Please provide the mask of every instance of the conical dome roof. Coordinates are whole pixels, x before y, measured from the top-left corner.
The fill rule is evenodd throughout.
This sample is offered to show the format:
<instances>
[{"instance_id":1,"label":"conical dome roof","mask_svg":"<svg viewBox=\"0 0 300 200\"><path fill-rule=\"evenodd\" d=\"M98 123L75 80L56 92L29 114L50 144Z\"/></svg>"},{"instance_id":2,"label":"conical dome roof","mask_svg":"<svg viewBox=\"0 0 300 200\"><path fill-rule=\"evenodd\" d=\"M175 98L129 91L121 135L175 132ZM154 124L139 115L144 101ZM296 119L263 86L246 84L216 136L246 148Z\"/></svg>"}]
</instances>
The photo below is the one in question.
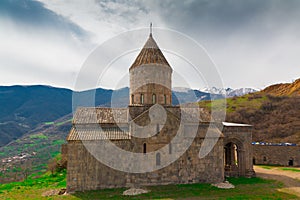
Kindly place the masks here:
<instances>
[{"instance_id":1,"label":"conical dome roof","mask_svg":"<svg viewBox=\"0 0 300 200\"><path fill-rule=\"evenodd\" d=\"M145 64L156 64L165 65L170 67L169 63L168 62L161 51L153 38L151 32L149 36L149 37L144 46L132 65L131 66L129 70Z\"/></svg>"}]
</instances>

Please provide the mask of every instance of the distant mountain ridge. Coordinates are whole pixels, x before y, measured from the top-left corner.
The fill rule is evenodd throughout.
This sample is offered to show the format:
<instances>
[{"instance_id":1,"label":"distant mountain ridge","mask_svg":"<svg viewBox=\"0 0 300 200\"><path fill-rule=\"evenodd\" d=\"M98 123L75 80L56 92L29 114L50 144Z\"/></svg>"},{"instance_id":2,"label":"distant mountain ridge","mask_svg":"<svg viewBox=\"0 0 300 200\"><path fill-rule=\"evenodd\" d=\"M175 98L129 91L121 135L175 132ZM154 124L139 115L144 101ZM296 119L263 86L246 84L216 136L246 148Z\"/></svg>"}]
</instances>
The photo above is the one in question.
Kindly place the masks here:
<instances>
[{"instance_id":1,"label":"distant mountain ridge","mask_svg":"<svg viewBox=\"0 0 300 200\"><path fill-rule=\"evenodd\" d=\"M21 137L26 133L34 129L40 124L54 121L68 114L72 113L72 96L84 96L77 106L84 106L85 101L92 97L93 92L95 92L95 105L107 107L111 106L116 107L125 107L128 105L129 95L129 89L128 87L117 90L111 90L99 88L95 90L89 90L81 92L74 92L69 89L51 87L51 86L36 85L32 86L0 86L0 147L8 143ZM195 102L199 101L224 98L224 92L228 98L229 97L239 96L253 92L256 90L249 88L242 88L233 90L229 88L225 89L214 88L199 90L194 90L186 88L174 88L172 94L173 104L176 105L184 103ZM281 95L282 94L294 94L299 95L299 79L291 84L277 84L264 89L262 92Z\"/></svg>"},{"instance_id":2,"label":"distant mountain ridge","mask_svg":"<svg viewBox=\"0 0 300 200\"><path fill-rule=\"evenodd\" d=\"M68 114L72 113L72 106L81 106L126 107L129 102L129 87L113 90L99 88L95 90L90 90L79 92L74 92L69 89L50 87L52 86L35 85L33 86L0 86L0 147L10 142L19 138L26 133L36 128L40 124L47 122L52 122ZM199 100L208 100L211 98L210 94L194 90L189 89L184 92L178 92L174 91L172 94L173 104L176 105L180 103L195 102ZM85 103L90 101L94 94L95 102L93 105ZM214 98L221 98L223 96L213 95ZM73 99L79 100L74 102Z\"/></svg>"},{"instance_id":3,"label":"distant mountain ridge","mask_svg":"<svg viewBox=\"0 0 300 200\"><path fill-rule=\"evenodd\" d=\"M4 145L13 140L17 139L27 132L32 130L42 123L53 121L72 112L72 91L68 89L51 87L49 86L36 85L34 86L0 86L0 93L0 146ZM113 90L97 89L95 101L96 105L108 105L110 101L110 97ZM79 94L88 93L90 91L86 91Z\"/></svg>"},{"instance_id":4,"label":"distant mountain ridge","mask_svg":"<svg viewBox=\"0 0 300 200\"><path fill-rule=\"evenodd\" d=\"M228 88L219 88L215 87L207 88L208 87L200 89L201 93L202 92L213 94L223 95L225 97L229 97L240 96L251 93L257 92L257 90L252 88L240 88L236 89Z\"/></svg>"}]
</instances>

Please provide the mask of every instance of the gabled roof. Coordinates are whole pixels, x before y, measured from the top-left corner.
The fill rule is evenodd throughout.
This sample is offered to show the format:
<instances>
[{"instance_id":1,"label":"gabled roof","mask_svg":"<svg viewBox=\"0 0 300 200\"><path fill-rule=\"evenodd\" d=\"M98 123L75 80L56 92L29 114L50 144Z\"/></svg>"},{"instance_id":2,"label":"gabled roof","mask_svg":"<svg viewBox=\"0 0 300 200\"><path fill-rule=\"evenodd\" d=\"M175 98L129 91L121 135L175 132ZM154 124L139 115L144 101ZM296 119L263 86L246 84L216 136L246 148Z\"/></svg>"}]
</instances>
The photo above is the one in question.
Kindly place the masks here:
<instances>
[{"instance_id":1,"label":"gabled roof","mask_svg":"<svg viewBox=\"0 0 300 200\"><path fill-rule=\"evenodd\" d=\"M97 124L95 123L104 124L126 123L128 123L128 109L126 108L118 108L88 107L82 107L77 109L75 114L73 118L73 124Z\"/></svg>"},{"instance_id":2,"label":"gabled roof","mask_svg":"<svg viewBox=\"0 0 300 200\"><path fill-rule=\"evenodd\" d=\"M191 108L187 107L182 107L181 110L181 114L182 122L186 123L211 122L211 116L207 111L202 108L198 108L192 107Z\"/></svg>"},{"instance_id":3,"label":"gabled roof","mask_svg":"<svg viewBox=\"0 0 300 200\"><path fill-rule=\"evenodd\" d=\"M77 109L76 113L74 115L72 128L67 138L67 141L79 141L114 140L131 140L132 134L129 127L132 122L138 123L140 119L143 120L150 120L150 109L146 110L139 115L133 119L130 119L129 114L128 108L111 108L89 107L82 107ZM171 120L171 122L188 124L193 125L200 123L207 123L210 119L210 114L201 109L190 108L188 107L181 108L171 106L173 107L166 107L164 108L168 117L167 119ZM155 117L153 123L158 124L161 122L160 119ZM225 126L230 124L223 123Z\"/></svg>"},{"instance_id":4,"label":"gabled roof","mask_svg":"<svg viewBox=\"0 0 300 200\"><path fill-rule=\"evenodd\" d=\"M129 70L130 70L139 66L147 64L158 64L167 66L171 68L168 62L159 48L152 36L152 34L150 34L149 37L144 46L132 65L131 66Z\"/></svg>"},{"instance_id":5,"label":"gabled roof","mask_svg":"<svg viewBox=\"0 0 300 200\"><path fill-rule=\"evenodd\" d=\"M127 131L121 130L120 128L116 127L106 128L102 129L99 127L82 127L78 126L80 127L72 127L71 131L67 137L67 141L81 141L79 140L85 141L104 140L120 140L131 139L131 134Z\"/></svg>"},{"instance_id":6,"label":"gabled roof","mask_svg":"<svg viewBox=\"0 0 300 200\"><path fill-rule=\"evenodd\" d=\"M134 121L138 119L149 115L149 109L146 110L138 116L133 119L130 119L129 114L128 108L114 108L92 107L81 107L76 110L73 119L73 124L77 125L82 124L126 124L131 121ZM180 121L180 120L185 123L198 122L210 122L210 114L206 112L202 109L188 108L166 107L167 112L175 117ZM224 126L230 124L225 122Z\"/></svg>"}]
</instances>

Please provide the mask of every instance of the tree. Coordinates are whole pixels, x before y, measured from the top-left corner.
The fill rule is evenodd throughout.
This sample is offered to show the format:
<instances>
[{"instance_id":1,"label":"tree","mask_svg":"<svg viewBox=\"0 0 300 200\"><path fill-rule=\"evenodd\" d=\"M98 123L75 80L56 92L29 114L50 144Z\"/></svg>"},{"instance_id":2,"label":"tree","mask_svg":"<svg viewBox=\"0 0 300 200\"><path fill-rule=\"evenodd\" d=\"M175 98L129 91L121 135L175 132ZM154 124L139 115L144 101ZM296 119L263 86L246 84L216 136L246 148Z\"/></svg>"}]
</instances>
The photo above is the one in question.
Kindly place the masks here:
<instances>
[{"instance_id":1,"label":"tree","mask_svg":"<svg viewBox=\"0 0 300 200\"><path fill-rule=\"evenodd\" d=\"M56 171L57 169L57 164L58 162L56 158L53 158L49 160L48 165L48 169L51 173L53 176Z\"/></svg>"},{"instance_id":2,"label":"tree","mask_svg":"<svg viewBox=\"0 0 300 200\"><path fill-rule=\"evenodd\" d=\"M24 180L27 180L28 176L30 173L32 166L32 162L30 160L26 160L22 162L21 165L20 170L21 168L21 173L23 176Z\"/></svg>"}]
</instances>

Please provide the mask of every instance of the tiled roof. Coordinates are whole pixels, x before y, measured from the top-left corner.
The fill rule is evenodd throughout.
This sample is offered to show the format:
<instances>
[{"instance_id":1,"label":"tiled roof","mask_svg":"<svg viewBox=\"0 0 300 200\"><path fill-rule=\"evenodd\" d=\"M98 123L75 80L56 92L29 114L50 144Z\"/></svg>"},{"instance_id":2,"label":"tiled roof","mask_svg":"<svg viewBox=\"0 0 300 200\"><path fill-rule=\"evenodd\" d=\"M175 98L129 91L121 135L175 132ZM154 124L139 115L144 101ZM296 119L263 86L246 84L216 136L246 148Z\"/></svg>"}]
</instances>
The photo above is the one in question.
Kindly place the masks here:
<instances>
[{"instance_id":1,"label":"tiled roof","mask_svg":"<svg viewBox=\"0 0 300 200\"><path fill-rule=\"evenodd\" d=\"M77 109L73 119L73 124L97 124L95 123L102 124L108 124L123 123L127 123L128 121L128 109L126 108L110 108L90 107L82 107Z\"/></svg>"},{"instance_id":2,"label":"tiled roof","mask_svg":"<svg viewBox=\"0 0 300 200\"><path fill-rule=\"evenodd\" d=\"M192 108L182 107L181 110L181 117L183 122L186 123L209 122L211 121L211 116L207 111L202 108Z\"/></svg>"},{"instance_id":3,"label":"tiled roof","mask_svg":"<svg viewBox=\"0 0 300 200\"><path fill-rule=\"evenodd\" d=\"M170 66L168 62L159 48L152 36L152 34L151 33L147 41L139 54L132 65L131 64L130 70L136 67L146 64L158 64L167 66L171 67Z\"/></svg>"},{"instance_id":4,"label":"tiled roof","mask_svg":"<svg viewBox=\"0 0 300 200\"><path fill-rule=\"evenodd\" d=\"M120 128L115 127L107 128L103 129L99 127L75 127L73 126L67 138L67 141L81 141L104 140L110 139L111 140L118 140L131 139L131 136L128 131L121 130Z\"/></svg>"},{"instance_id":5,"label":"tiled roof","mask_svg":"<svg viewBox=\"0 0 300 200\"><path fill-rule=\"evenodd\" d=\"M78 108L74 116L73 120L73 124L77 125L80 124L128 124L129 120L128 108L110 108L90 107L81 107L83 108ZM195 109L197 108L181 108L167 108L165 109L175 115L179 120L181 117L183 122L197 122L195 121L204 122L210 122L211 118L210 114L201 108ZM148 115L149 110L147 110L142 114L143 116L145 112ZM181 111L181 116L179 115Z\"/></svg>"}]
</instances>

